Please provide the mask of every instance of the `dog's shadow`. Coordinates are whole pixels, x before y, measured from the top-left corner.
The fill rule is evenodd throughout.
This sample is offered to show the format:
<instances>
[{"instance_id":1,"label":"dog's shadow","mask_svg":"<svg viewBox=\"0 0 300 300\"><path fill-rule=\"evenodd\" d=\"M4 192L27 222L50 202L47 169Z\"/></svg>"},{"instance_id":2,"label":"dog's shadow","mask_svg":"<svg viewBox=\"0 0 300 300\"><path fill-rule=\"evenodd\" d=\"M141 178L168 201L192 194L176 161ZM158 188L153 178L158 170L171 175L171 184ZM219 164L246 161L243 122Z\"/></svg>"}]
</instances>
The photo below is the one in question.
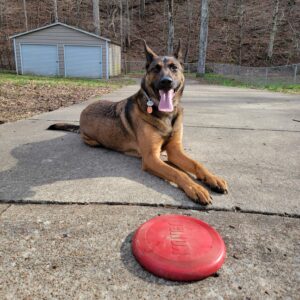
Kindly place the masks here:
<instances>
[{"instance_id":1,"label":"dog's shadow","mask_svg":"<svg viewBox=\"0 0 300 300\"><path fill-rule=\"evenodd\" d=\"M41 186L45 185L54 184L54 190L57 183L61 181L68 181L86 179L105 179L101 186L102 188L107 182L109 187L105 190L96 190L99 186L93 191L95 200L99 194L99 199L92 201L109 202L146 202L152 199L152 203L161 203L167 200L168 204L172 203L178 205L190 206L191 207L198 205L192 202L181 190L158 178L149 174L141 169L141 159L129 156L107 149L89 147L82 142L78 134L64 133L64 135L55 138L38 142L20 145L12 150L11 154L17 161L16 165L10 169L0 173L0 199L5 200L13 200L32 199ZM65 198L62 200L72 202L72 194L74 195L72 188L76 189L76 184L71 183L70 197L62 183L60 187L63 192ZM61 201L58 191L51 191L52 197L57 196L56 200ZM121 186L120 181L125 182L125 186ZM51 131L46 136L51 138ZM88 196L89 189L85 192ZM71 198L66 200L66 196ZM84 197L81 201L85 202Z\"/></svg>"}]
</instances>

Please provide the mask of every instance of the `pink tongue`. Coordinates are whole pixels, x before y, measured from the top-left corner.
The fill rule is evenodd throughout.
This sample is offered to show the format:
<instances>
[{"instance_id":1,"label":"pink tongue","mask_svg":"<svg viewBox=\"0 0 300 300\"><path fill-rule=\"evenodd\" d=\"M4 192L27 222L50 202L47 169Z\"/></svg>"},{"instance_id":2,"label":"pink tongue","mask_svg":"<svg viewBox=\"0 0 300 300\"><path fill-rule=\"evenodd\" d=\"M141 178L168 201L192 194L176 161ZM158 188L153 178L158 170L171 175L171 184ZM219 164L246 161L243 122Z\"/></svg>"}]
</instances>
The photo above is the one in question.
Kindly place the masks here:
<instances>
[{"instance_id":1,"label":"pink tongue","mask_svg":"<svg viewBox=\"0 0 300 300\"><path fill-rule=\"evenodd\" d=\"M173 110L173 104L174 90L172 89L168 91L160 90L159 89L160 99L159 105L158 107L159 111L168 112L172 112Z\"/></svg>"}]
</instances>

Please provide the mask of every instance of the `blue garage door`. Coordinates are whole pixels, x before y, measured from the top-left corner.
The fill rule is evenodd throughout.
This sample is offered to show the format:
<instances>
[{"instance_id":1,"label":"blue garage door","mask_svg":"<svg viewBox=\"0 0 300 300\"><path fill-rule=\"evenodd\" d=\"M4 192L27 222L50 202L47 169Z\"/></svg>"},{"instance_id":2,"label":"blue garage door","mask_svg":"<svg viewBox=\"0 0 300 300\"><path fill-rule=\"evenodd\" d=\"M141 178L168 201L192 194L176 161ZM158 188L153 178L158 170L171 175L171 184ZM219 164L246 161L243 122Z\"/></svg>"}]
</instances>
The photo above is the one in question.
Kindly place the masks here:
<instances>
[{"instance_id":1,"label":"blue garage door","mask_svg":"<svg viewBox=\"0 0 300 300\"><path fill-rule=\"evenodd\" d=\"M49 76L53 76L58 75L58 66L57 45L32 45L22 44L21 47L22 71L23 74L33 74Z\"/></svg>"},{"instance_id":2,"label":"blue garage door","mask_svg":"<svg viewBox=\"0 0 300 300\"><path fill-rule=\"evenodd\" d=\"M65 76L76 77L101 78L102 78L102 48L97 46L64 46L65 70Z\"/></svg>"}]
</instances>

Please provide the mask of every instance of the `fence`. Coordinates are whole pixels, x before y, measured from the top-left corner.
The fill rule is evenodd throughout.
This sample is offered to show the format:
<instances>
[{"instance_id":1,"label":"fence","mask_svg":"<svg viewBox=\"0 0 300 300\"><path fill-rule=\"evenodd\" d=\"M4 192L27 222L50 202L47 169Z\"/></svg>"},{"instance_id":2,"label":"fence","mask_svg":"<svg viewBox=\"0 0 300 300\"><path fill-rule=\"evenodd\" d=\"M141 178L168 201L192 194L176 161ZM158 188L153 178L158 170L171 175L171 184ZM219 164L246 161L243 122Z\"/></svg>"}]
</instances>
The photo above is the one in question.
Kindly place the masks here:
<instances>
[{"instance_id":1,"label":"fence","mask_svg":"<svg viewBox=\"0 0 300 300\"><path fill-rule=\"evenodd\" d=\"M250 67L227 64L207 63L207 69L213 73L220 74L226 77L235 79L244 82L257 84L280 83L289 83L287 84L296 83L300 84L300 64L287 65L283 66L269 67Z\"/></svg>"},{"instance_id":2,"label":"fence","mask_svg":"<svg viewBox=\"0 0 300 300\"><path fill-rule=\"evenodd\" d=\"M223 75L225 77L235 79L243 82L257 84L280 83L285 83L289 84L296 83L300 84L300 64L295 64L282 66L270 67L249 67L230 64L211 63L207 63L206 68L207 72ZM145 69L145 61L123 61L123 72L128 73L142 73ZM185 63L185 73L197 73L197 63Z\"/></svg>"}]
</instances>

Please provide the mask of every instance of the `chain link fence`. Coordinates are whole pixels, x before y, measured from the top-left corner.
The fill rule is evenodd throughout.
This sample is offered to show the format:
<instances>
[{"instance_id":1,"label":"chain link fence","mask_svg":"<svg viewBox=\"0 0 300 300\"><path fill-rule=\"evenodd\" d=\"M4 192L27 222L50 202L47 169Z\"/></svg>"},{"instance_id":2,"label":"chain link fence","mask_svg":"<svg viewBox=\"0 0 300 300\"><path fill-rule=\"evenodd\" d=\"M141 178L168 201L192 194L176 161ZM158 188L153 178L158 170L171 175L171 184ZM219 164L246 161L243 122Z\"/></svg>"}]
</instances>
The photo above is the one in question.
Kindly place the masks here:
<instances>
[{"instance_id":1,"label":"chain link fence","mask_svg":"<svg viewBox=\"0 0 300 300\"><path fill-rule=\"evenodd\" d=\"M281 83L290 84L294 83L300 84L300 64L295 64L282 66L270 67L250 67L227 64L208 63L207 66L208 71L225 76L226 77L238 80L244 82L256 84Z\"/></svg>"},{"instance_id":2,"label":"chain link fence","mask_svg":"<svg viewBox=\"0 0 300 300\"><path fill-rule=\"evenodd\" d=\"M242 82L256 84L282 83L289 84L300 84L300 64L295 64L282 66L270 67L251 67L241 66L230 64L210 63L206 63L206 71L210 73L220 74L225 77L235 79ZM122 67L124 74L137 73L143 73L145 69L145 61L123 61ZM185 73L197 73L197 63L185 63Z\"/></svg>"}]
</instances>

